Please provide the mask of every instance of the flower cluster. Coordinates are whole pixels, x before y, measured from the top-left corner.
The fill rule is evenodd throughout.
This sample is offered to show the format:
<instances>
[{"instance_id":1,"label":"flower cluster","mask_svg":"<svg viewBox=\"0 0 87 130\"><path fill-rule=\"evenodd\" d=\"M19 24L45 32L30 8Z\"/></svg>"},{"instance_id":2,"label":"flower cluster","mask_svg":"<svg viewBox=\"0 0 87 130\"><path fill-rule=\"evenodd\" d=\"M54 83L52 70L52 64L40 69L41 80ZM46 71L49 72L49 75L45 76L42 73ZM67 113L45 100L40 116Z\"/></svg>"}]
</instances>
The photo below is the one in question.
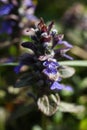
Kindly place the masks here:
<instances>
[{"instance_id":1,"label":"flower cluster","mask_svg":"<svg viewBox=\"0 0 87 130\"><path fill-rule=\"evenodd\" d=\"M59 62L60 58L64 57L69 59L72 60L72 57L71 57L65 53L72 48L72 45L71 45L66 41L63 40L64 35L62 34L58 34L56 29L53 29L54 22L52 22L47 26L44 22L42 18L41 18L39 23L37 24L35 28L33 28L29 29L29 33L28 31L30 41L23 42L21 45L22 47L27 48L28 52L27 54L27 52L21 55L20 60L19 67L18 65L15 69L16 73L19 73L20 71L21 76L17 81L15 85L15 87L27 87L27 91L28 95L33 97L37 103L37 105L40 111L42 111L45 115L50 116L52 115L58 110L59 106L60 99L58 93L59 90L64 89L68 89L70 92L71 90L70 86L65 86L65 85L60 83L60 82L62 79L63 78L67 78L73 75L74 73L74 69L70 67L65 66L61 66Z\"/></svg>"},{"instance_id":2,"label":"flower cluster","mask_svg":"<svg viewBox=\"0 0 87 130\"><path fill-rule=\"evenodd\" d=\"M57 62L61 59L60 58L64 57L69 59L72 60L72 57L71 57L65 53L72 48L72 45L71 45L66 41L63 40L64 35L63 34L59 34L58 35L57 30L53 29L54 22L52 22L47 26L44 22L42 18L34 30L32 27L30 30L32 33L31 37L31 41L24 42L20 45L22 45L22 47L28 48L30 51L31 49L30 53L23 54L20 59L20 63L18 67L15 68L15 70L17 73L21 71L21 69L22 71L24 66L29 66L29 70L31 74L32 80L34 80L35 85L38 86L42 87L43 91L46 87L49 88L52 90L58 89L56 90L63 89L64 85L60 84L60 82L63 76L61 72L64 68L64 70L66 69ZM30 84L31 86L30 82L29 80L29 86ZM71 73L70 76L72 75ZM47 86L45 87L43 86ZM32 72L34 73L31 73Z\"/></svg>"},{"instance_id":3,"label":"flower cluster","mask_svg":"<svg viewBox=\"0 0 87 130\"><path fill-rule=\"evenodd\" d=\"M0 11L0 18L2 19L0 24L1 24L0 30L0 34L1 34L5 33L9 35L13 33L13 31L16 32L19 30L21 29L19 28L24 28L24 22L23 24L24 20L23 20L24 18L26 22L27 20L30 21L30 24L36 20L38 19L34 16L34 13L36 6L33 2L32 0L24 0L22 1L18 0L20 1L15 0L7 1L2 0L1 2Z\"/></svg>"},{"instance_id":4,"label":"flower cluster","mask_svg":"<svg viewBox=\"0 0 87 130\"><path fill-rule=\"evenodd\" d=\"M13 30L13 28L16 24L15 18L11 18L13 14L14 17L16 14L17 13L14 13L14 10L18 8L17 2L16 4L11 1L11 2L6 1L6 3L3 1L2 0L3 3L0 8L0 17L2 20L0 30L0 34L6 33L7 34L11 34Z\"/></svg>"}]
</instances>

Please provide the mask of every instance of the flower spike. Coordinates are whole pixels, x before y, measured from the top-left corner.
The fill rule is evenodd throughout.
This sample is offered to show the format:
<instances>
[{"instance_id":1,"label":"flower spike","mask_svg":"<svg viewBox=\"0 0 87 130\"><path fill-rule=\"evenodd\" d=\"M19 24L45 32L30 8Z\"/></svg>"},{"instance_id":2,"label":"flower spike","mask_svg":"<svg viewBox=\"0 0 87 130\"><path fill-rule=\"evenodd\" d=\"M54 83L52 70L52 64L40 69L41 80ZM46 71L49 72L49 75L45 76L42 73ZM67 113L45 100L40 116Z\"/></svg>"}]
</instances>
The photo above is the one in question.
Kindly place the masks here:
<instances>
[{"instance_id":1,"label":"flower spike","mask_svg":"<svg viewBox=\"0 0 87 130\"><path fill-rule=\"evenodd\" d=\"M31 49L33 52L33 54L24 54L23 55L20 61L20 65L21 65L18 69L17 67L17 71L22 70L21 67L25 65L29 66L29 73L31 78L32 76L32 81L30 81L30 78L25 79L25 83L23 79L23 87L24 83L30 86L34 86L34 91L36 88L37 99L38 97L37 103L38 107L43 113L47 115L51 115L55 113L56 112L58 108L59 100L58 94L52 94L52 92L54 93L56 89L57 93L58 91L65 88L63 84L60 83L62 79L63 78L67 78L73 75L74 74L74 70L70 67L71 68L61 66L58 62L60 58L64 57L69 59L73 59L71 57L66 54L66 52L70 50L73 47L69 43L64 40L63 41L64 35L62 34L58 34L56 29L52 29L54 24L54 22L51 22L48 26L45 24L43 19L41 18L39 23L38 24L34 30L33 28L34 33L33 36L31 36L32 41L27 41L22 43L21 45L26 48ZM21 83L20 82L16 84L20 85L19 86L19 88ZM49 111L46 110L50 109L49 110Z\"/></svg>"}]
</instances>

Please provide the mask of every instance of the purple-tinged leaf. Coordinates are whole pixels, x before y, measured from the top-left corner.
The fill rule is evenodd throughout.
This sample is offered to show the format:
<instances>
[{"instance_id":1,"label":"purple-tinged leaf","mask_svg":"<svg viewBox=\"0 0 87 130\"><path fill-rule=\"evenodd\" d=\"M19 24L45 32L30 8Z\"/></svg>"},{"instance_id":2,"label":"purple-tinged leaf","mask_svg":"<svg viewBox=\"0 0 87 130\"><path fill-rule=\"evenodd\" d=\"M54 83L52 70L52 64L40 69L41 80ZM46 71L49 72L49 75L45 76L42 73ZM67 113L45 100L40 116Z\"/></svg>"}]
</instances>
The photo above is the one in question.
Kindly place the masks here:
<instances>
[{"instance_id":1,"label":"purple-tinged leaf","mask_svg":"<svg viewBox=\"0 0 87 130\"><path fill-rule=\"evenodd\" d=\"M26 48L28 48L34 51L36 51L36 46L31 42L23 42L21 45Z\"/></svg>"}]
</instances>

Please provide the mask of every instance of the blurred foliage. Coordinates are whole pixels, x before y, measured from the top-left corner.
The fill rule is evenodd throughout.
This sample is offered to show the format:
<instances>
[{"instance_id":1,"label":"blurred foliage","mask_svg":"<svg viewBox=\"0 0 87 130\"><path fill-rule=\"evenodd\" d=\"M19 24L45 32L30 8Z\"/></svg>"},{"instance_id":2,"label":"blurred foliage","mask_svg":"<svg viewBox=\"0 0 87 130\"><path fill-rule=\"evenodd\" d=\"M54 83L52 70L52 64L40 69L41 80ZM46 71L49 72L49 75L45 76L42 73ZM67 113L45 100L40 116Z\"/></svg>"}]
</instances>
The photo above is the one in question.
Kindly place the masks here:
<instances>
[{"instance_id":1,"label":"blurred foliage","mask_svg":"<svg viewBox=\"0 0 87 130\"><path fill-rule=\"evenodd\" d=\"M75 3L80 3L86 5L87 3L87 1L85 0L78 0L80 1L76 0L78 1L72 0L68 0L70 1L66 0L67 1L62 0L63 1L59 0L53 0L55 1L50 0L44 1L46 0L38 0L38 6L37 4L36 14L41 17L42 16L44 16L42 17L48 21L49 20L50 20L54 19L59 20L63 15L65 11Z\"/></svg>"},{"instance_id":2,"label":"blurred foliage","mask_svg":"<svg viewBox=\"0 0 87 130\"><path fill-rule=\"evenodd\" d=\"M14 73L14 66L0 66L0 130L65 130L63 129L72 130L87 130L87 67L75 67L76 72L74 76L72 78L62 81L66 84L72 86L73 90L74 91L68 91L64 90L60 92L61 101L65 101L66 103L77 104L82 106L86 109L78 113L79 112L72 112L73 110L69 112L65 111L65 112L58 110L57 113L50 117L47 117L43 115L42 114L39 110L37 110L33 104L32 98L26 95L26 93L27 89L16 88L14 87L15 83L18 78L19 74ZM76 60L87 60L87 1L85 0L78 0L80 1L73 0L67 1L69 0L53 0L55 1L49 0L34 0L35 5L37 3L35 14L38 18L43 17L48 24L50 20L54 20L56 24L56 27L60 33L64 33L65 37L65 39L74 45L74 46L70 53L74 58ZM28 37L22 33L21 33L23 30L18 31L18 27L15 33L14 31L12 35L10 35L4 34L0 35L1 40L0 41L0 64L3 63L7 63L10 61L17 62L19 58L19 55L25 51L27 51L28 50L23 50L20 46L21 41L25 41L30 38ZM28 27L33 27L33 22L30 26L29 24ZM0 26L1 24L2 19L0 17ZM2 1L6 1L4 0L0 0L2 6ZM14 38L13 34L18 37ZM74 106L74 110L78 107ZM24 30L27 27L23 27Z\"/></svg>"}]
</instances>

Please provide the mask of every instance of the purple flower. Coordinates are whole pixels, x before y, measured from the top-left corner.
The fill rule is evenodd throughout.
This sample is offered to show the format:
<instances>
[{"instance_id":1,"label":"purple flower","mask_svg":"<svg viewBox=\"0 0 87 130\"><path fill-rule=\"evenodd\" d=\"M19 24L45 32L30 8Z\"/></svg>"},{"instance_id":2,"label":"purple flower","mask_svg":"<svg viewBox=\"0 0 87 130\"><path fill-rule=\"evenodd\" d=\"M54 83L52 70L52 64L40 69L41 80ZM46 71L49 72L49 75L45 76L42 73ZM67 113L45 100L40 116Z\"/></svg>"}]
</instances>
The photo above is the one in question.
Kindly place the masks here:
<instances>
[{"instance_id":1,"label":"purple flower","mask_svg":"<svg viewBox=\"0 0 87 130\"><path fill-rule=\"evenodd\" d=\"M22 66L21 63L20 65L15 67L14 70L14 72L18 74L19 73Z\"/></svg>"},{"instance_id":2,"label":"purple flower","mask_svg":"<svg viewBox=\"0 0 87 130\"><path fill-rule=\"evenodd\" d=\"M73 88L71 86L67 85L65 86L64 84L64 90L71 92L73 92Z\"/></svg>"},{"instance_id":3,"label":"purple flower","mask_svg":"<svg viewBox=\"0 0 87 130\"><path fill-rule=\"evenodd\" d=\"M34 22L38 20L36 16L34 16L34 11L35 13L36 6L33 2L32 0L23 0L22 3L25 10L24 13L24 15L27 19L28 20L31 22Z\"/></svg>"},{"instance_id":4,"label":"purple flower","mask_svg":"<svg viewBox=\"0 0 87 130\"><path fill-rule=\"evenodd\" d=\"M33 71L35 76L36 71L37 73L35 78L35 82L37 85L37 81L42 80L43 80L44 84L42 85L45 85L49 86L51 90L56 90L54 89L60 90L65 88L63 84L60 84L61 79L63 78L62 73L61 71L60 73L60 68L61 68L58 62L59 60L59 58L65 57L69 59L73 59L71 57L66 54L66 52L72 48L72 44L71 46L68 42L63 40L64 35L60 34L59 33L58 35L56 30L51 30L53 26L53 22L51 22L47 27L43 20L42 18L35 29L31 29L33 33L31 36L32 42L30 41L22 43L21 45L26 48L31 49L33 51L33 55L29 54L26 54L21 57L20 62L19 68L16 69L17 73L20 69L20 66L23 65L28 65ZM66 89L69 89L69 87L66 87ZM44 86L43 87L44 90Z\"/></svg>"},{"instance_id":5,"label":"purple flower","mask_svg":"<svg viewBox=\"0 0 87 130\"><path fill-rule=\"evenodd\" d=\"M51 34L53 38L53 41L52 48L54 51L55 52L54 57L57 58L64 57L69 59L72 60L72 57L71 57L66 54L64 54L72 48L72 45L68 43L68 42L63 40L64 35L63 34L59 34L58 36L57 31L55 31L53 30Z\"/></svg>"},{"instance_id":6,"label":"purple flower","mask_svg":"<svg viewBox=\"0 0 87 130\"><path fill-rule=\"evenodd\" d=\"M50 88L52 90L56 89L59 90L63 89L63 85L55 81L56 82L53 82Z\"/></svg>"},{"instance_id":7,"label":"purple flower","mask_svg":"<svg viewBox=\"0 0 87 130\"><path fill-rule=\"evenodd\" d=\"M57 81L59 77L58 73L57 68L59 65L57 61L55 59L50 58L44 62L43 61L43 65L45 68L44 70L43 68L43 72L49 79Z\"/></svg>"},{"instance_id":8,"label":"purple flower","mask_svg":"<svg viewBox=\"0 0 87 130\"><path fill-rule=\"evenodd\" d=\"M57 93L59 91L57 90L66 89L70 91L71 91L70 87L68 85L65 89L65 86L59 82L63 79L62 78L70 77L72 74L73 73L71 69L67 68L68 67L62 68L64 67L57 62L59 62L59 58L66 57L70 59L70 58L66 53L72 46L68 43L67 42L62 40L63 39L63 35L57 34L57 31L55 30L53 31L51 30L53 26L53 22L51 22L47 27L43 20L42 18L36 27L35 25L35 29L33 28L31 28L31 32L30 34L31 40L27 42L22 43L21 45L26 48L30 49L34 52L29 51L29 55L28 53L23 55L20 59L20 63L18 67L15 68L16 73L21 72L23 72L24 75L24 76L17 81L16 86L17 87L24 87L31 86L34 88L30 89L32 92L33 93L35 92L37 103L39 109L45 114L50 116L51 114L52 116L52 112L55 113L58 108L59 104L59 97ZM27 71L24 68L28 67L29 70ZM69 71L66 70L70 69L69 70ZM26 71L25 74L24 71L25 71ZM71 74L69 73L70 71L71 73ZM52 92L53 91L55 92Z\"/></svg>"},{"instance_id":9,"label":"purple flower","mask_svg":"<svg viewBox=\"0 0 87 130\"><path fill-rule=\"evenodd\" d=\"M59 74L56 68L45 68L47 69L43 69L43 71L42 71L44 75L46 75L47 76L49 80L53 81L57 81L60 80Z\"/></svg>"},{"instance_id":10,"label":"purple flower","mask_svg":"<svg viewBox=\"0 0 87 130\"><path fill-rule=\"evenodd\" d=\"M0 7L0 17L6 15L8 15L10 13L14 6L11 4L6 4Z\"/></svg>"},{"instance_id":11,"label":"purple flower","mask_svg":"<svg viewBox=\"0 0 87 130\"><path fill-rule=\"evenodd\" d=\"M23 0L23 5L27 7L33 7L34 5L32 0Z\"/></svg>"},{"instance_id":12,"label":"purple flower","mask_svg":"<svg viewBox=\"0 0 87 130\"><path fill-rule=\"evenodd\" d=\"M74 60L73 59L72 57L68 55L63 53L63 57L64 57L70 60Z\"/></svg>"},{"instance_id":13,"label":"purple flower","mask_svg":"<svg viewBox=\"0 0 87 130\"><path fill-rule=\"evenodd\" d=\"M10 20L11 21L3 21L1 25L0 32L0 34L4 33L11 34L13 30L13 25L14 27L16 23Z\"/></svg>"},{"instance_id":14,"label":"purple flower","mask_svg":"<svg viewBox=\"0 0 87 130\"><path fill-rule=\"evenodd\" d=\"M37 17L32 14L26 14L25 16L28 20L33 21L37 21L39 19Z\"/></svg>"},{"instance_id":15,"label":"purple flower","mask_svg":"<svg viewBox=\"0 0 87 130\"><path fill-rule=\"evenodd\" d=\"M64 45L64 49L68 49L72 48L72 45L70 44L66 41L59 40L57 44L59 44Z\"/></svg>"},{"instance_id":16,"label":"purple flower","mask_svg":"<svg viewBox=\"0 0 87 130\"><path fill-rule=\"evenodd\" d=\"M73 90L73 88L71 86L67 85L60 84L58 81L54 81L56 82L53 82L50 88L51 88L51 90L57 89L58 90L62 90L60 89L72 92Z\"/></svg>"},{"instance_id":17,"label":"purple flower","mask_svg":"<svg viewBox=\"0 0 87 130\"><path fill-rule=\"evenodd\" d=\"M1 2L6 3L9 1L7 0L0 0Z\"/></svg>"},{"instance_id":18,"label":"purple flower","mask_svg":"<svg viewBox=\"0 0 87 130\"><path fill-rule=\"evenodd\" d=\"M66 41L58 40L57 44L55 45L57 46L62 45L61 48L53 50L55 51L55 56L56 58L60 57L64 57L70 60L73 60L73 58L65 53L70 50L72 47L73 46Z\"/></svg>"},{"instance_id":19,"label":"purple flower","mask_svg":"<svg viewBox=\"0 0 87 130\"><path fill-rule=\"evenodd\" d=\"M43 66L50 68L57 68L59 65L57 61L53 59L50 59L46 60L43 64Z\"/></svg>"},{"instance_id":20,"label":"purple flower","mask_svg":"<svg viewBox=\"0 0 87 130\"><path fill-rule=\"evenodd\" d=\"M43 70L43 73L48 76L51 74L54 75L57 73L57 69L53 68L47 68Z\"/></svg>"}]
</instances>

